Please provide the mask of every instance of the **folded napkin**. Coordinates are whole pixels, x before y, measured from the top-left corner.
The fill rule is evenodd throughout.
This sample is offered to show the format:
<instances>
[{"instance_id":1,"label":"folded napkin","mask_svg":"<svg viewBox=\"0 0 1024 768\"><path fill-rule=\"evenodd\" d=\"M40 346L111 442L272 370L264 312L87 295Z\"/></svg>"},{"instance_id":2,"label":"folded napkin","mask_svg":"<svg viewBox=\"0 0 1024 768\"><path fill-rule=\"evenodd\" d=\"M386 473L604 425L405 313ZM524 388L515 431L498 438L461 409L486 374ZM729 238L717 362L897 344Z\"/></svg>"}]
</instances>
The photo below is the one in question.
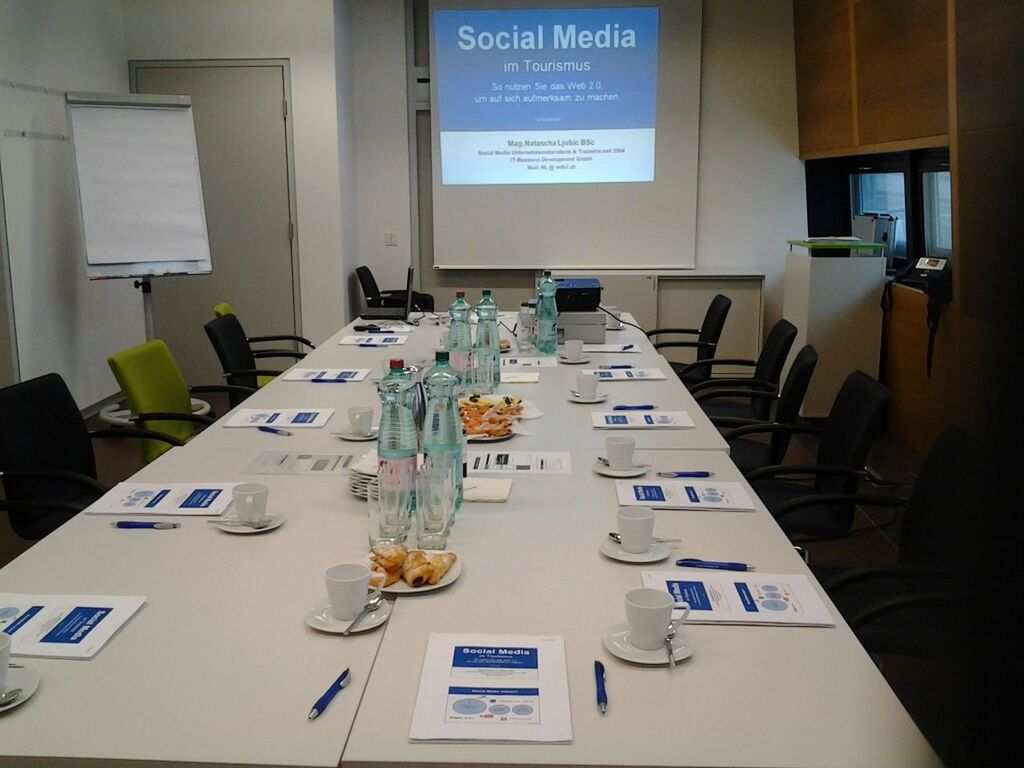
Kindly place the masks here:
<instances>
[{"instance_id":1,"label":"folded napkin","mask_svg":"<svg viewBox=\"0 0 1024 768\"><path fill-rule=\"evenodd\" d=\"M512 480L474 477L465 479L464 486L464 501L503 503L508 500L512 486Z\"/></svg>"},{"instance_id":2,"label":"folded napkin","mask_svg":"<svg viewBox=\"0 0 1024 768\"><path fill-rule=\"evenodd\" d=\"M541 375L537 372L501 372L501 384L520 383L538 383Z\"/></svg>"}]
</instances>

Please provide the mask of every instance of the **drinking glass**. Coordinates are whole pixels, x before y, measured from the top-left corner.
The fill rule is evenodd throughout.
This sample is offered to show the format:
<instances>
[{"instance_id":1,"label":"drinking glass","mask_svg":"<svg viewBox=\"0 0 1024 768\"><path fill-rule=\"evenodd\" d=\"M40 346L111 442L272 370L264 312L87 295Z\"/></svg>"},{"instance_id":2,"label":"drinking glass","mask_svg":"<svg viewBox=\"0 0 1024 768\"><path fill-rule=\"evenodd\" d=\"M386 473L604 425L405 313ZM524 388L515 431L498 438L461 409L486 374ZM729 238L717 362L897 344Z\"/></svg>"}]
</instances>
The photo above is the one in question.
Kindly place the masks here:
<instances>
[{"instance_id":1,"label":"drinking glass","mask_svg":"<svg viewBox=\"0 0 1024 768\"><path fill-rule=\"evenodd\" d=\"M417 505L415 514L417 537L417 546L422 549L445 549L455 510L457 499L456 463L437 460L431 456L427 456L417 478Z\"/></svg>"}]
</instances>

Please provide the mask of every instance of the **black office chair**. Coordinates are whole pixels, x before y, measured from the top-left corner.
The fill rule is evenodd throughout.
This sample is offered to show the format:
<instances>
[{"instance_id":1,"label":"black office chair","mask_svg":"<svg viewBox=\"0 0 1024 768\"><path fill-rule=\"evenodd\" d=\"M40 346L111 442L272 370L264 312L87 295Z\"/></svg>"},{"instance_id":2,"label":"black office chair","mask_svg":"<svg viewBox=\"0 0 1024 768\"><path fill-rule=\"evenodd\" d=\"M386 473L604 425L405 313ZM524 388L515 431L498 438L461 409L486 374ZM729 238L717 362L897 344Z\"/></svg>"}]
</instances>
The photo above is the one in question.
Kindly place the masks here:
<instances>
[{"instance_id":1,"label":"black office chair","mask_svg":"<svg viewBox=\"0 0 1024 768\"><path fill-rule=\"evenodd\" d=\"M301 336L289 334L279 334L277 335L249 336L247 340L250 344L268 342L293 342L304 345L310 349L315 349L315 345L308 339ZM220 302L213 306L214 317L220 317L229 314L236 314L231 304L227 302Z\"/></svg>"},{"instance_id":2,"label":"black office chair","mask_svg":"<svg viewBox=\"0 0 1024 768\"><path fill-rule=\"evenodd\" d=\"M746 377L711 378L690 386L690 390L694 395L715 388L741 389L777 394L783 368L797 334L797 328L787 320L781 318L771 329L756 361L741 359L715 358L706 362L706 366L728 365L753 367L752 376ZM733 396L716 398L717 402L703 401L702 408L707 415L745 418L763 421L770 417L771 400L764 398L755 398L743 394ZM732 397L743 398L739 402Z\"/></svg>"},{"instance_id":3,"label":"black office chair","mask_svg":"<svg viewBox=\"0 0 1024 768\"><path fill-rule=\"evenodd\" d=\"M406 304L405 290L391 290L381 291L370 269L364 266L356 267L356 272L366 303L366 308L394 307L403 308ZM430 294L413 291L412 305L414 310L430 312L434 311L434 297Z\"/></svg>"},{"instance_id":4,"label":"black office chair","mask_svg":"<svg viewBox=\"0 0 1024 768\"><path fill-rule=\"evenodd\" d=\"M7 511L11 527L18 536L32 540L44 537L103 495L107 490L97 480L96 463L91 438L129 438L158 440L174 445L183 445L183 441L160 432L129 428L89 430L63 379L57 374L51 373L0 389L0 472L5 498L0 499L0 508Z\"/></svg>"},{"instance_id":5,"label":"black office chair","mask_svg":"<svg viewBox=\"0 0 1024 768\"><path fill-rule=\"evenodd\" d=\"M701 407L707 409L707 403L715 398L728 397L743 397L753 402L764 402L771 408L772 401L776 402L773 419L769 422L733 416L711 416L712 423L721 428L729 428L723 434L730 446L730 457L741 471L746 472L761 467L781 464L788 449L793 433L787 430L771 431L769 441L754 441L747 436L765 432L764 426L770 428L772 424L795 425L799 423L799 412L803 402L818 359L817 353L813 346L806 345L796 355L779 394L752 390L711 390L698 394L696 398Z\"/></svg>"},{"instance_id":6,"label":"black office chair","mask_svg":"<svg viewBox=\"0 0 1024 768\"><path fill-rule=\"evenodd\" d=\"M700 328L658 328L646 332L648 338L662 334L697 335L697 341L671 341L654 343L654 349L679 348L691 348L696 350L696 361L690 364L671 362L669 364L683 383L688 387L709 379L711 375L711 366L703 362L714 357L719 341L732 301L720 293L714 297L706 312L704 320Z\"/></svg>"},{"instance_id":7,"label":"black office chair","mask_svg":"<svg viewBox=\"0 0 1024 768\"><path fill-rule=\"evenodd\" d=\"M222 367L226 381L230 385L246 388L252 391L264 385L282 372L278 370L257 368L256 360L266 358L290 358L297 360L304 358L304 353L285 349L263 350L254 351L250 345L244 329L234 314L227 314L205 323L204 329L213 346ZM229 394L230 403L233 408L244 401L249 393L242 390L232 390Z\"/></svg>"},{"instance_id":8,"label":"black office chair","mask_svg":"<svg viewBox=\"0 0 1024 768\"><path fill-rule=\"evenodd\" d=\"M854 504L845 500L845 496L855 492L870 448L883 429L892 397L886 387L861 371L856 371L848 376L838 393L823 427L798 424L780 424L762 425L760 432L821 433L816 465L776 465L754 469L745 476L787 535L801 534L819 538L841 537L849 533L854 517ZM788 475L812 475L813 485L782 479Z\"/></svg>"}]
</instances>

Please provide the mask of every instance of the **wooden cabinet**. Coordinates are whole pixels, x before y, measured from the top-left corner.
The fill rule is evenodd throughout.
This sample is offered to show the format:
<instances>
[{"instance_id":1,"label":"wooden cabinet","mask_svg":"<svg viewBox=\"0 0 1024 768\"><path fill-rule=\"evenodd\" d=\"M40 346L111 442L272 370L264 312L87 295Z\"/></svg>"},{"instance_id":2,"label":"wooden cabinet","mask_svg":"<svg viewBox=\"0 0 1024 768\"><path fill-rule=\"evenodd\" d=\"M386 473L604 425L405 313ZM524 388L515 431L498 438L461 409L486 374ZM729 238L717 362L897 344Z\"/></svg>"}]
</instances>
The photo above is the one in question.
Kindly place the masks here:
<instances>
[{"instance_id":1,"label":"wooden cabinet","mask_svg":"<svg viewBox=\"0 0 1024 768\"><path fill-rule=\"evenodd\" d=\"M851 155L948 145L947 17L945 0L795 0L794 13L800 153L803 158Z\"/></svg>"}]
</instances>

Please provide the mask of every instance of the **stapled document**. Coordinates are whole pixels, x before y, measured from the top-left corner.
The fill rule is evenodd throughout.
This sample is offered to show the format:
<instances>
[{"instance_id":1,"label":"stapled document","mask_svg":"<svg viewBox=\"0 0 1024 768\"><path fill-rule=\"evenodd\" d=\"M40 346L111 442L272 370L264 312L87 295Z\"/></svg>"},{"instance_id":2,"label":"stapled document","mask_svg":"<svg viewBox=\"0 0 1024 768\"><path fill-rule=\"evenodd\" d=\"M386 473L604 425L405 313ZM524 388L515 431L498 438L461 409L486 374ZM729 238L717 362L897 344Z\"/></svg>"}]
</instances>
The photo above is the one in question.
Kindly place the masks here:
<instances>
[{"instance_id":1,"label":"stapled document","mask_svg":"<svg viewBox=\"0 0 1024 768\"><path fill-rule=\"evenodd\" d=\"M592 423L595 428L606 429L687 429L694 428L694 423L686 411L656 411L634 412L618 411L616 412L591 412Z\"/></svg>"},{"instance_id":2,"label":"stapled document","mask_svg":"<svg viewBox=\"0 0 1024 768\"><path fill-rule=\"evenodd\" d=\"M641 480L616 480L616 492L620 506L637 506L670 509L716 511L755 511L755 505L741 483L682 480L667 480L653 481Z\"/></svg>"}]
</instances>

